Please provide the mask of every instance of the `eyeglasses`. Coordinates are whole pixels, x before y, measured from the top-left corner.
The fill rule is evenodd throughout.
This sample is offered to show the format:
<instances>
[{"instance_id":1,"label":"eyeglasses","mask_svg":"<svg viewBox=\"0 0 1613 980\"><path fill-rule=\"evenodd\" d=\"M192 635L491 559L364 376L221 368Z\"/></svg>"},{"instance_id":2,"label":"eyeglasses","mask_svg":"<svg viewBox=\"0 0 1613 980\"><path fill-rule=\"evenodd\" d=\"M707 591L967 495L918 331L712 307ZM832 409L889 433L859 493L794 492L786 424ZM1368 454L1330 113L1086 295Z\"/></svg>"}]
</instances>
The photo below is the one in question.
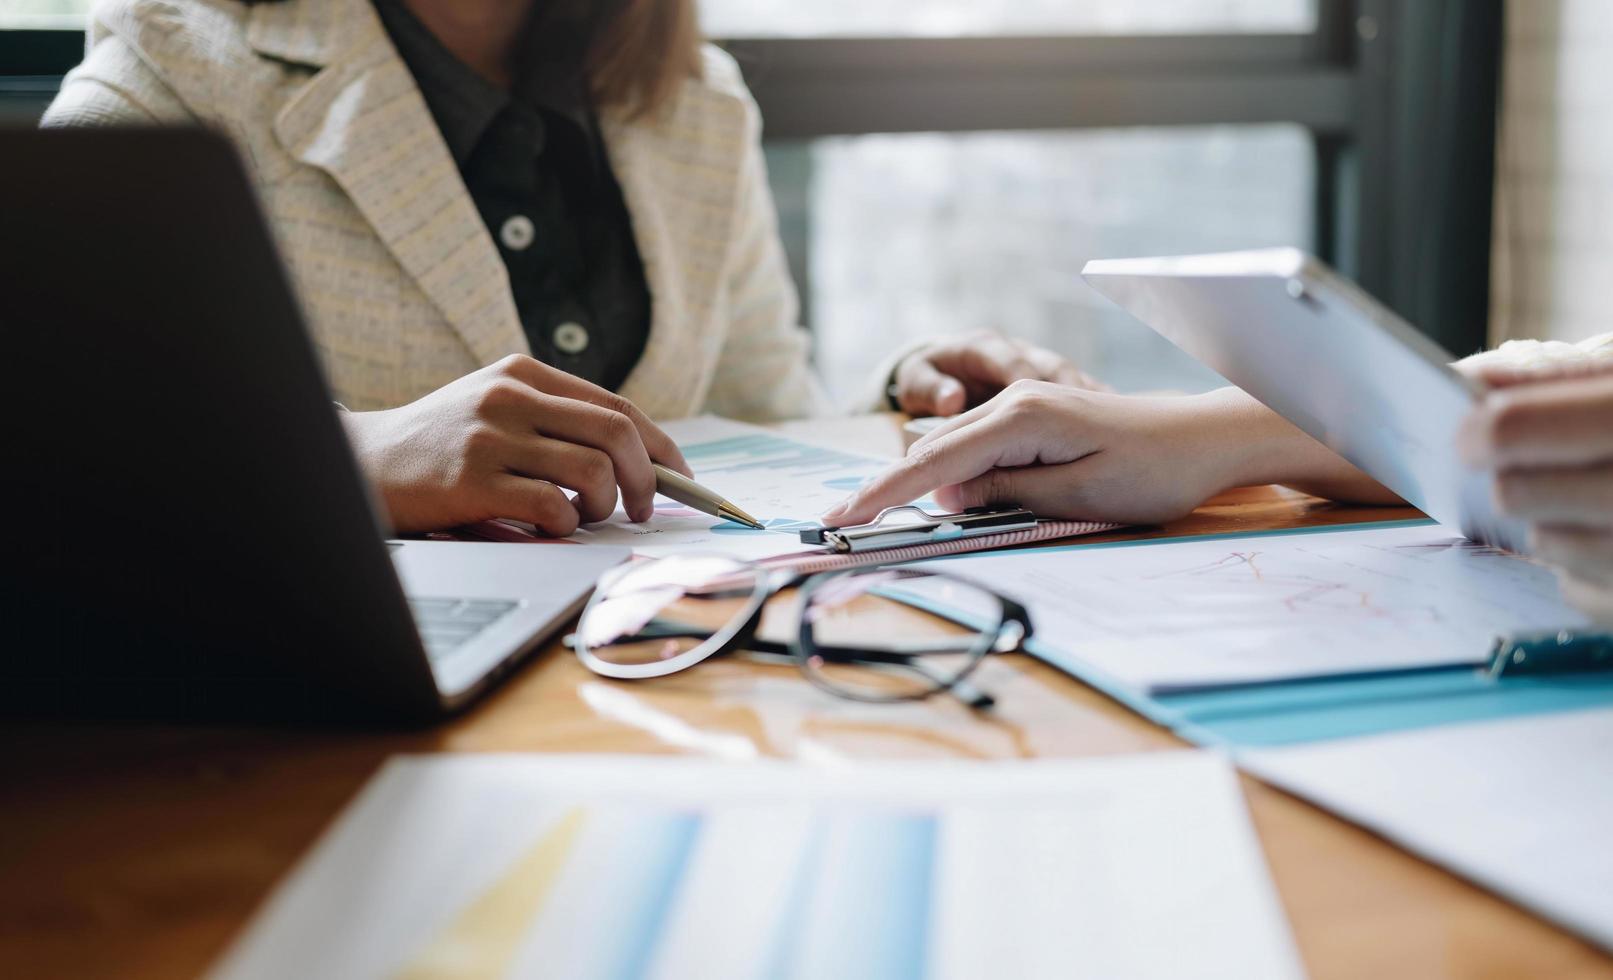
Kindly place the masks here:
<instances>
[{"instance_id":1,"label":"eyeglasses","mask_svg":"<svg viewBox=\"0 0 1613 980\"><path fill-rule=\"evenodd\" d=\"M793 661L813 685L839 696L865 702L907 702L950 691L977 709L991 706L993 699L966 682L986 654L1011 651L1032 634L1030 619L1023 606L978 585L943 574L901 567L860 569L807 576L771 570L723 556L682 556L636 562L616 568L600 581L570 642L581 662L597 674L620 679L656 678L681 671L712 657L739 651ZM767 600L796 585L793 604L782 607ZM787 636L783 642L757 636L759 625L764 633Z\"/></svg>"}]
</instances>

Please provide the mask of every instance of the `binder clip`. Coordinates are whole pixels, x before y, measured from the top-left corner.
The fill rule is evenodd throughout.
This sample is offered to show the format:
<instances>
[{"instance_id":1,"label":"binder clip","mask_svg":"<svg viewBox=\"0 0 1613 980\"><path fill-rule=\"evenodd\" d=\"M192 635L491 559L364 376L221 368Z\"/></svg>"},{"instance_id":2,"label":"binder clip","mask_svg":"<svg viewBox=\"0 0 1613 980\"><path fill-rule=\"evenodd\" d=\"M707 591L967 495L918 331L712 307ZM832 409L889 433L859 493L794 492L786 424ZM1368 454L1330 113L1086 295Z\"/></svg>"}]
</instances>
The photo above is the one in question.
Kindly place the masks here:
<instances>
[{"instance_id":1,"label":"binder clip","mask_svg":"<svg viewBox=\"0 0 1613 980\"><path fill-rule=\"evenodd\" d=\"M1492 648L1488 666L1489 675L1493 680L1506 676L1591 672L1613 670L1613 633L1564 629L1557 631L1517 634L1498 638Z\"/></svg>"}]
</instances>

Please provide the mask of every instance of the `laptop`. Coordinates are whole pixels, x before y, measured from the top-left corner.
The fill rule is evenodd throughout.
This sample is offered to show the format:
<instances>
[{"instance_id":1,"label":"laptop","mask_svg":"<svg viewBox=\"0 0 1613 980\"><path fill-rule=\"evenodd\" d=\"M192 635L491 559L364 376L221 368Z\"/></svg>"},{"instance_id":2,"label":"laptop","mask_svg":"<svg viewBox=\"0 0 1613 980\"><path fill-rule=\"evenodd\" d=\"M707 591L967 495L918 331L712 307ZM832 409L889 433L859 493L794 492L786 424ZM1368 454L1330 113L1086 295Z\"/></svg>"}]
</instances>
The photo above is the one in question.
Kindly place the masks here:
<instances>
[{"instance_id":1,"label":"laptop","mask_svg":"<svg viewBox=\"0 0 1613 980\"><path fill-rule=\"evenodd\" d=\"M1480 395L1481 387L1452 368L1453 357L1352 282L1300 250L1283 248L1236 253L1090 261L1083 270L1083 279L1136 318L1342 456L1431 517L1478 541L1521 553L1528 547L1524 525L1496 513L1488 474L1469 469L1457 455L1457 431Z\"/></svg>"},{"instance_id":2,"label":"laptop","mask_svg":"<svg viewBox=\"0 0 1613 980\"><path fill-rule=\"evenodd\" d=\"M569 544L506 544L386 539L379 510L351 452L290 286L235 150L219 136L199 130L0 131L0 426L6 508L0 566L0 701L6 713L419 724L465 707L580 609L598 576L629 557L626 549Z\"/></svg>"}]
</instances>

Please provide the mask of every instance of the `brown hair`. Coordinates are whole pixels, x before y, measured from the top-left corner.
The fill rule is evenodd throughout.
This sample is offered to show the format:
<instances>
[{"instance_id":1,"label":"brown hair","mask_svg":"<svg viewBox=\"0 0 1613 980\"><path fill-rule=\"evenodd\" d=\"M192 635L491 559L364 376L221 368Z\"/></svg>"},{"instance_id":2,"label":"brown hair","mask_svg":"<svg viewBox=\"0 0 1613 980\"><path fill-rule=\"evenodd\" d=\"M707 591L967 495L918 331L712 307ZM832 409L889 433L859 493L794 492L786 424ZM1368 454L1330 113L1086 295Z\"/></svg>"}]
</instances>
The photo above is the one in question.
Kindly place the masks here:
<instances>
[{"instance_id":1,"label":"brown hair","mask_svg":"<svg viewBox=\"0 0 1613 980\"><path fill-rule=\"evenodd\" d=\"M671 100L684 80L702 78L703 66L696 0L536 0L535 13L537 17L553 16L588 25L584 66L596 106L617 110L629 118L641 118L659 111ZM242 0L249 5L282 0Z\"/></svg>"},{"instance_id":2,"label":"brown hair","mask_svg":"<svg viewBox=\"0 0 1613 980\"><path fill-rule=\"evenodd\" d=\"M669 102L685 79L702 77L701 39L694 0L617 0L615 12L595 31L584 61L596 105L619 110L632 119L653 114Z\"/></svg>"}]
</instances>

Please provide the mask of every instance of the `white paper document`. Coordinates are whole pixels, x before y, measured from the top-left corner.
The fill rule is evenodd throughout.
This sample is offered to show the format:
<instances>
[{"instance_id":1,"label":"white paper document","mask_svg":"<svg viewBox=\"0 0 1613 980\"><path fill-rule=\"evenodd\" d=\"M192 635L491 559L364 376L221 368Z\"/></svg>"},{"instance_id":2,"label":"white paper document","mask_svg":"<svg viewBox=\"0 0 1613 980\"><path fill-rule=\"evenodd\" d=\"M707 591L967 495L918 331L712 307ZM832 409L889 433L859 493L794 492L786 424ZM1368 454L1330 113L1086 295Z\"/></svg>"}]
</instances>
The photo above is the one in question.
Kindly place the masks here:
<instances>
[{"instance_id":1,"label":"white paper document","mask_svg":"<svg viewBox=\"0 0 1613 980\"><path fill-rule=\"evenodd\" d=\"M1151 541L1130 545L1032 550L943 560L927 565L978 581L1023 602L1031 613L1037 652L1072 673L1098 671L1121 684L1152 693L1259 681L1483 661L1496 634L1519 630L1554 629L1586 621L1563 601L1551 572L1529 560L1474 544L1435 524L1406 527Z\"/></svg>"},{"instance_id":2,"label":"white paper document","mask_svg":"<svg viewBox=\"0 0 1613 980\"><path fill-rule=\"evenodd\" d=\"M726 554L745 559L756 559L808 550L799 537L800 530L818 527L818 517L887 466L891 461L808 443L753 426L711 417L672 421L663 428L679 445L699 482L731 501L766 525L766 530L759 531L706 515L663 497L656 497L656 517L643 524L633 524L619 508L609 521L581 529L572 539L583 543L628 546L640 554L654 556L678 553Z\"/></svg>"},{"instance_id":3,"label":"white paper document","mask_svg":"<svg viewBox=\"0 0 1613 980\"><path fill-rule=\"evenodd\" d=\"M499 977L900 980L904 978L1291 978L1302 972L1232 771L1221 757L1199 751L1071 762L908 764L813 770L794 765L510 755L407 758L392 761L274 896L212 974L219 980Z\"/></svg>"},{"instance_id":4,"label":"white paper document","mask_svg":"<svg viewBox=\"0 0 1613 980\"><path fill-rule=\"evenodd\" d=\"M1613 952L1613 768L1613 711L1596 710L1436 728L1308 745L1247 751L1239 760L1251 772L1363 826L1577 932Z\"/></svg>"}]
</instances>

